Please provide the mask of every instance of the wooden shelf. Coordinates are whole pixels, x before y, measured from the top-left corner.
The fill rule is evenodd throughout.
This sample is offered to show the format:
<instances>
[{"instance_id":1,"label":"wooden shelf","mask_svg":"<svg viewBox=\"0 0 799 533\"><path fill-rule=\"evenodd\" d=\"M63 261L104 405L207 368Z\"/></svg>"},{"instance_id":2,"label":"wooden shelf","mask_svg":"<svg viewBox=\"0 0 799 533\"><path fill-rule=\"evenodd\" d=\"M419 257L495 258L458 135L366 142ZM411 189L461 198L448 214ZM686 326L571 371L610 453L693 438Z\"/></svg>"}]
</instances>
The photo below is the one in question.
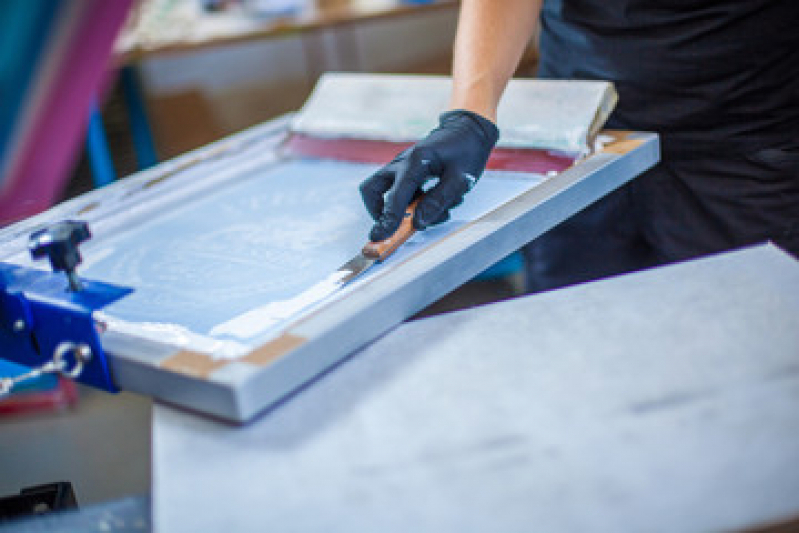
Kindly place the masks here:
<instances>
[{"instance_id":1,"label":"wooden shelf","mask_svg":"<svg viewBox=\"0 0 799 533\"><path fill-rule=\"evenodd\" d=\"M243 16L237 25L231 25L228 31L212 30L210 20L217 15L207 15L208 24L201 18L192 32L169 39L154 38L149 40L145 37L137 34L134 21L133 28L120 41L117 51L117 62L123 64L140 60L155 55L191 52L197 50L263 39L278 38L296 34L390 18L410 16L438 10L456 10L460 2L456 0L432 0L428 3L411 3L394 0L390 3L382 3L375 7L366 6L353 0L318 0L316 4L292 16L272 18L261 21Z\"/></svg>"}]
</instances>

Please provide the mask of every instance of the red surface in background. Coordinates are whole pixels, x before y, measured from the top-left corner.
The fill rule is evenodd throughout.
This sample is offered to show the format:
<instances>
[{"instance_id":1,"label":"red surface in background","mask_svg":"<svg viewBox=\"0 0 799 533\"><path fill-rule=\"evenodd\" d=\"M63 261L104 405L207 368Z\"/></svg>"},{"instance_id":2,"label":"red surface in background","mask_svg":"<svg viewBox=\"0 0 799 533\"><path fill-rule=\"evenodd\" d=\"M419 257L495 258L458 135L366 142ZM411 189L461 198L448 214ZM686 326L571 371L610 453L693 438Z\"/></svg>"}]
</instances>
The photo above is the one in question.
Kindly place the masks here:
<instances>
[{"instance_id":1,"label":"red surface in background","mask_svg":"<svg viewBox=\"0 0 799 533\"><path fill-rule=\"evenodd\" d=\"M397 154L413 143L406 143L352 139L322 139L294 133L283 146L289 154L295 155L364 163L384 164L393 159ZM486 168L493 170L518 171L538 173L542 174L552 171L560 172L573 165L575 158L559 153L545 150L497 148L493 151Z\"/></svg>"},{"instance_id":2,"label":"red surface in background","mask_svg":"<svg viewBox=\"0 0 799 533\"><path fill-rule=\"evenodd\" d=\"M16 392L0 400L0 416L6 416L39 413L56 412L74 406L78 399L78 389L73 381L65 378L59 378L57 387L44 391L37 390Z\"/></svg>"}]
</instances>

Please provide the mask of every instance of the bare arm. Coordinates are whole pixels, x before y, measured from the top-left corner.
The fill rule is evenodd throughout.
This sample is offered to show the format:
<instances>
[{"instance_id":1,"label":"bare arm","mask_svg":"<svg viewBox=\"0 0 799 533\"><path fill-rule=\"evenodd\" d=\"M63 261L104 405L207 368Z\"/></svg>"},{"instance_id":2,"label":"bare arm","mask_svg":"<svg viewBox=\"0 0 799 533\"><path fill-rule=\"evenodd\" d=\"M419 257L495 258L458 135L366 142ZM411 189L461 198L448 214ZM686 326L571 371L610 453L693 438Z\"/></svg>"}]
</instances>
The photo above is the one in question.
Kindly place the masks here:
<instances>
[{"instance_id":1,"label":"bare arm","mask_svg":"<svg viewBox=\"0 0 799 533\"><path fill-rule=\"evenodd\" d=\"M497 105L508 82L514 73L537 22L543 0L462 0L454 51L453 70L453 89L450 103L451 109L463 109L477 113L495 122Z\"/></svg>"}]
</instances>

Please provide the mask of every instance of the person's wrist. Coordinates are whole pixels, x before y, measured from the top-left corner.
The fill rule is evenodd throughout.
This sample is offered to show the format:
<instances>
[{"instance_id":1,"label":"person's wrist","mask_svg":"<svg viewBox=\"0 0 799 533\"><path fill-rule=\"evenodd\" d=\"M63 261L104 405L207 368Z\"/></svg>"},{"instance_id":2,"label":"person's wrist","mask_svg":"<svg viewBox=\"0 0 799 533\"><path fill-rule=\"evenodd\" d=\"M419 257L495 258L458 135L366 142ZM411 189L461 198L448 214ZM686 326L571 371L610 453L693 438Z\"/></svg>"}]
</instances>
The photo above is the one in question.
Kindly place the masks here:
<instances>
[{"instance_id":1,"label":"person's wrist","mask_svg":"<svg viewBox=\"0 0 799 533\"><path fill-rule=\"evenodd\" d=\"M461 90L459 92L456 87L453 91L449 103L449 109L454 110L458 109L470 111L479 115L496 124L497 119L497 103L494 98L493 92L489 92L483 89L477 89L465 91Z\"/></svg>"},{"instance_id":2,"label":"person's wrist","mask_svg":"<svg viewBox=\"0 0 799 533\"><path fill-rule=\"evenodd\" d=\"M439 122L443 125L451 121L468 121L481 136L486 143L491 147L495 145L499 137L499 129L493 121L478 113L467 109L452 109L443 113L439 117Z\"/></svg>"}]
</instances>

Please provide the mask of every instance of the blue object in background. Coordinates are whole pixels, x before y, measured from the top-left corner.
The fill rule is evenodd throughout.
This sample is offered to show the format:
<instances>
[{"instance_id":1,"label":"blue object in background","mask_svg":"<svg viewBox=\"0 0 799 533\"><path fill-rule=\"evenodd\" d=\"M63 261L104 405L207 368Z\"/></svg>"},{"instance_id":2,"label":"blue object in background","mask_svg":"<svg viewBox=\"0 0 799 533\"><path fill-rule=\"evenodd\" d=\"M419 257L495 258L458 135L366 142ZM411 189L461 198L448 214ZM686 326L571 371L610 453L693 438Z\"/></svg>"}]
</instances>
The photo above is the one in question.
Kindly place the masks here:
<instances>
[{"instance_id":1,"label":"blue object in background","mask_svg":"<svg viewBox=\"0 0 799 533\"><path fill-rule=\"evenodd\" d=\"M38 60L44 49L62 3L60 0L1 0L0 5L0 166L7 156L9 144L20 116L21 105L30 90Z\"/></svg>"},{"instance_id":2,"label":"blue object in background","mask_svg":"<svg viewBox=\"0 0 799 533\"><path fill-rule=\"evenodd\" d=\"M127 108L139 170L143 170L158 164L158 158L138 76L135 67L125 66L120 72L123 93Z\"/></svg>"},{"instance_id":3,"label":"blue object in background","mask_svg":"<svg viewBox=\"0 0 799 533\"><path fill-rule=\"evenodd\" d=\"M120 71L123 94L127 109L138 169L143 170L155 165L158 161L154 142L136 71L133 67L127 66ZM101 109L95 101L91 107L86 140L88 156L92 172L94 186L98 188L112 183L116 178L116 173L103 122Z\"/></svg>"},{"instance_id":4,"label":"blue object in background","mask_svg":"<svg viewBox=\"0 0 799 533\"><path fill-rule=\"evenodd\" d=\"M11 392L40 392L52 390L58 388L59 384L58 376L54 374L47 374L25 381L14 386ZM15 377L21 375L30 371L30 368L13 362L0 359L0 376L5 377Z\"/></svg>"},{"instance_id":5,"label":"blue object in background","mask_svg":"<svg viewBox=\"0 0 799 533\"><path fill-rule=\"evenodd\" d=\"M90 116L87 131L87 148L94 184L96 188L102 187L111 183L116 179L116 174L111 155L106 138L105 129L102 120L102 115L96 101L91 104Z\"/></svg>"},{"instance_id":6,"label":"blue object in background","mask_svg":"<svg viewBox=\"0 0 799 533\"><path fill-rule=\"evenodd\" d=\"M502 278L522 272L524 267L524 261L521 252L515 252L490 267L474 278L476 281L483 281Z\"/></svg>"}]
</instances>

